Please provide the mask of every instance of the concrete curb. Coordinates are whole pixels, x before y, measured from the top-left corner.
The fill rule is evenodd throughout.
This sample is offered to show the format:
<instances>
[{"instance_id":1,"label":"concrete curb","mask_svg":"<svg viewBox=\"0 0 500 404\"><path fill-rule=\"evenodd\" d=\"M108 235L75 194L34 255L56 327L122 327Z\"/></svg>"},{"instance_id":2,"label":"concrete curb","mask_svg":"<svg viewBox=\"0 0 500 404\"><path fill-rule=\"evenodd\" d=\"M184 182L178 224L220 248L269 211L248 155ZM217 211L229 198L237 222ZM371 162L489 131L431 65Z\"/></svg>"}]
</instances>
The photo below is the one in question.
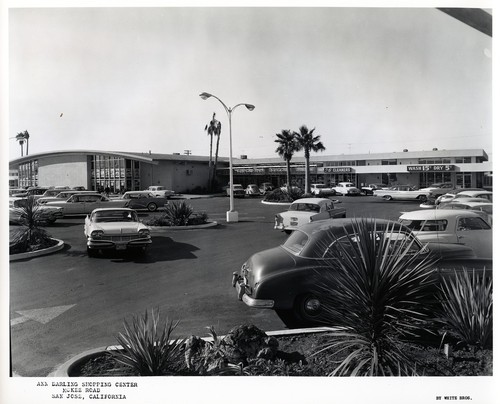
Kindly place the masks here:
<instances>
[{"instance_id":1,"label":"concrete curb","mask_svg":"<svg viewBox=\"0 0 500 404\"><path fill-rule=\"evenodd\" d=\"M16 254L10 255L9 257L9 262L33 258L50 254L60 250L64 248L64 241L56 239L51 239L59 242L54 246L44 249L35 251Z\"/></svg>"},{"instance_id":2,"label":"concrete curb","mask_svg":"<svg viewBox=\"0 0 500 404\"><path fill-rule=\"evenodd\" d=\"M148 226L152 234L155 234L167 232L173 230L187 230L202 229L214 227L218 225L218 221L213 221L208 223L199 225L185 226Z\"/></svg>"},{"instance_id":3,"label":"concrete curb","mask_svg":"<svg viewBox=\"0 0 500 404\"><path fill-rule=\"evenodd\" d=\"M110 346L106 346L85 351L73 357L59 366L46 377L70 377L71 371L80 364L95 357L97 357L106 352L122 349L120 345L114 345ZM270 331L265 332L267 335L276 337L318 333L333 331L337 331L341 328L335 327L317 327L315 328L293 329ZM211 340L211 337L204 337L203 340ZM225 336L221 336L222 339Z\"/></svg>"},{"instance_id":4,"label":"concrete curb","mask_svg":"<svg viewBox=\"0 0 500 404\"><path fill-rule=\"evenodd\" d=\"M270 202L262 200L261 203L267 205L285 206L289 206L294 202Z\"/></svg>"}]
</instances>

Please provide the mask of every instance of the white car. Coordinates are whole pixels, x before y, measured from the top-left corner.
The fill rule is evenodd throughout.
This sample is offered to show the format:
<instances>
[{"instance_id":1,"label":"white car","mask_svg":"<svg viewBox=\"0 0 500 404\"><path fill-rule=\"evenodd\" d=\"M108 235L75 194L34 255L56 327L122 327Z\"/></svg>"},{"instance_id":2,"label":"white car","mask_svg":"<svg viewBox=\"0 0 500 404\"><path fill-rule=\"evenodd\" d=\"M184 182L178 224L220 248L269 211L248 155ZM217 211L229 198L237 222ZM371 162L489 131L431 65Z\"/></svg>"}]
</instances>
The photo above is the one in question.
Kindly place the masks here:
<instances>
[{"instance_id":1,"label":"white car","mask_svg":"<svg viewBox=\"0 0 500 404\"><path fill-rule=\"evenodd\" d=\"M359 195L361 194L361 192L353 183L349 182L341 182L336 185L333 189L337 194L340 194L344 196Z\"/></svg>"},{"instance_id":2,"label":"white car","mask_svg":"<svg viewBox=\"0 0 500 404\"><path fill-rule=\"evenodd\" d=\"M378 190L374 190L374 195L382 198L387 201L394 200L418 200L424 203L428 198L431 192L419 189L415 186L407 185L396 185L388 189Z\"/></svg>"},{"instance_id":3,"label":"white car","mask_svg":"<svg viewBox=\"0 0 500 404\"><path fill-rule=\"evenodd\" d=\"M123 250L134 249L144 253L147 248L152 242L149 228L139 221L137 213L133 210L128 208L103 208L93 210L92 213L85 218L84 230L84 234L87 239L87 252L89 257L95 256L99 250Z\"/></svg>"},{"instance_id":4,"label":"white car","mask_svg":"<svg viewBox=\"0 0 500 404\"><path fill-rule=\"evenodd\" d=\"M175 195L175 191L166 189L164 186L149 186L147 190L145 190L150 192L155 196L160 197L164 197L169 198Z\"/></svg>"},{"instance_id":5,"label":"white car","mask_svg":"<svg viewBox=\"0 0 500 404\"><path fill-rule=\"evenodd\" d=\"M491 202L493 202L493 192L485 190L477 191L465 190L456 194L454 200L462 198L482 198Z\"/></svg>"},{"instance_id":6,"label":"white car","mask_svg":"<svg viewBox=\"0 0 500 404\"><path fill-rule=\"evenodd\" d=\"M456 243L465 245L473 249L477 257L491 259L492 257L492 230L490 225L479 215L469 210L435 209L433 210L420 210L404 213L399 217L399 222L409 227L422 242Z\"/></svg>"},{"instance_id":7,"label":"white car","mask_svg":"<svg viewBox=\"0 0 500 404\"><path fill-rule=\"evenodd\" d=\"M80 194L85 193L90 194L94 194L97 192L93 191L82 191L70 190L66 190L64 191L60 191L54 196L44 196L40 198L37 199L37 203L40 204L44 204L48 202L54 202L65 201L71 196L75 194Z\"/></svg>"},{"instance_id":8,"label":"white car","mask_svg":"<svg viewBox=\"0 0 500 404\"><path fill-rule=\"evenodd\" d=\"M336 191L332 188L327 186L324 184L311 184L311 193L316 196L319 197L334 195L336 195Z\"/></svg>"},{"instance_id":9,"label":"white car","mask_svg":"<svg viewBox=\"0 0 500 404\"><path fill-rule=\"evenodd\" d=\"M58 219L63 218L63 210L59 207L51 207L35 204L33 208L33 215L36 222L41 225L52 224ZM9 223L18 225L23 223L27 215L26 208L27 202L27 198L21 198L9 197Z\"/></svg>"},{"instance_id":10,"label":"white car","mask_svg":"<svg viewBox=\"0 0 500 404\"><path fill-rule=\"evenodd\" d=\"M303 198L294 201L287 211L277 214L275 218L275 224L274 228L280 230L290 233L298 227L304 224L319 220L339 218L346 218L346 209L344 208L335 207L336 202L326 198Z\"/></svg>"},{"instance_id":11,"label":"white car","mask_svg":"<svg viewBox=\"0 0 500 404\"><path fill-rule=\"evenodd\" d=\"M441 209L463 209L472 211L482 216L492 227L493 221L493 203L488 201L481 198L461 198L459 199L450 201L450 202L441 204L436 208Z\"/></svg>"},{"instance_id":12,"label":"white car","mask_svg":"<svg viewBox=\"0 0 500 404\"><path fill-rule=\"evenodd\" d=\"M386 184L380 183L372 183L374 184L370 184L361 187L361 194L366 195L373 195L374 191L377 190L388 189L388 187Z\"/></svg>"},{"instance_id":13,"label":"white car","mask_svg":"<svg viewBox=\"0 0 500 404\"><path fill-rule=\"evenodd\" d=\"M94 209L110 207L116 208L129 206L129 201L120 198L110 199L98 193L78 193L71 196L65 201L59 201L47 202L42 206L53 206L63 208L63 216L76 215L83 215L91 213Z\"/></svg>"}]
</instances>

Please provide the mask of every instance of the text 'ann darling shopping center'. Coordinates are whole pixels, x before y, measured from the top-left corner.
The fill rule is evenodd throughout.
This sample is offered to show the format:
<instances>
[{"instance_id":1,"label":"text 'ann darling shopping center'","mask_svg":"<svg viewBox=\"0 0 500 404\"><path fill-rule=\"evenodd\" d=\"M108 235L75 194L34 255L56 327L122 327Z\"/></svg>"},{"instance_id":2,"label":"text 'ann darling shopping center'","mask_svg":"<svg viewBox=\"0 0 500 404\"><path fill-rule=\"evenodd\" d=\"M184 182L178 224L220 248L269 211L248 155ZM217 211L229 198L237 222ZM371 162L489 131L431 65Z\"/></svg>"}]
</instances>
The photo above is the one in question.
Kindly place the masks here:
<instances>
[{"instance_id":1,"label":"text 'ann darling shopping center'","mask_svg":"<svg viewBox=\"0 0 500 404\"><path fill-rule=\"evenodd\" d=\"M9 161L9 185L13 187L44 186L82 186L90 190L100 191L108 187L113 191L141 190L153 185L161 185L180 193L204 191L208 186L210 160L208 156L182 155L178 153L166 154L84 150L46 152L22 157ZM480 149L442 150L431 150L360 154L325 155L321 154L311 156L310 165L311 183L323 183L329 185L345 181L353 182L357 187L373 183L414 185L420 187L441 182L451 182L455 187L492 189L493 166L486 152ZM286 184L286 163L280 158L250 158L242 156L233 159L234 182L244 185L271 182L275 187ZM305 167L303 157L297 155L291 161L291 184L303 188ZM220 186L227 185L229 178L228 158L219 158L217 169L217 181Z\"/></svg>"}]
</instances>

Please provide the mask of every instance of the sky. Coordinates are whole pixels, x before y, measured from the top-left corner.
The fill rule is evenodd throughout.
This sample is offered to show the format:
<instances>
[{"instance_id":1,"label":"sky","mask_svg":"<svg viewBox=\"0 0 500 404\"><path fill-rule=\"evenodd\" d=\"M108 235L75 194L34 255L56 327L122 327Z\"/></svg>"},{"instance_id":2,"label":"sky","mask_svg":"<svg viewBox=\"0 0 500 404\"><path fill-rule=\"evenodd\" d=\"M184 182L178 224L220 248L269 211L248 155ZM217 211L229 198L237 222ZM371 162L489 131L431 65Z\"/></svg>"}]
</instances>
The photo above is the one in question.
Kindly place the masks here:
<instances>
[{"instance_id":1,"label":"sky","mask_svg":"<svg viewBox=\"0 0 500 404\"><path fill-rule=\"evenodd\" d=\"M198 96L202 91L214 94L230 108L239 103L249 103L256 106L251 112L240 105L232 113L233 156L246 155L250 158L276 157L275 135L285 129L296 130L302 125L313 128L325 146L325 155L442 149L482 148L492 153L492 38L434 8L244 7L57 8L11 8L8 13L9 31L9 161L21 155L20 145L12 137L26 129L29 133L29 154L58 150L91 149L137 152L209 154L210 139L204 129L214 112L223 125L219 156L229 156L229 122L223 106L214 97L204 101Z\"/></svg>"}]
</instances>

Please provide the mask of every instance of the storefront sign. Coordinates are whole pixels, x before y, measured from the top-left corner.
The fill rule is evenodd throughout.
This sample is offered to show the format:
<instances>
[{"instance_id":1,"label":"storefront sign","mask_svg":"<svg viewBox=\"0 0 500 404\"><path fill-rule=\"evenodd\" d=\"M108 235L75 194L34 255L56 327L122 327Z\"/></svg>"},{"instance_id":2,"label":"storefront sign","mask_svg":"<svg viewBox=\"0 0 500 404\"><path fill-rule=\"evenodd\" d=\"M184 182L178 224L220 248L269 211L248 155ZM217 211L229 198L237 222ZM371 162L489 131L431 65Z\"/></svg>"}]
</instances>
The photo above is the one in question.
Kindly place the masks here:
<instances>
[{"instance_id":1,"label":"storefront sign","mask_svg":"<svg viewBox=\"0 0 500 404\"><path fill-rule=\"evenodd\" d=\"M410 172L417 172L432 171L436 172L445 171L454 171L455 167L454 165L417 165L415 166L407 166L407 171Z\"/></svg>"},{"instance_id":2,"label":"storefront sign","mask_svg":"<svg viewBox=\"0 0 500 404\"><path fill-rule=\"evenodd\" d=\"M350 173L354 171L352 167L324 167L323 171L325 172L323 173Z\"/></svg>"}]
</instances>

